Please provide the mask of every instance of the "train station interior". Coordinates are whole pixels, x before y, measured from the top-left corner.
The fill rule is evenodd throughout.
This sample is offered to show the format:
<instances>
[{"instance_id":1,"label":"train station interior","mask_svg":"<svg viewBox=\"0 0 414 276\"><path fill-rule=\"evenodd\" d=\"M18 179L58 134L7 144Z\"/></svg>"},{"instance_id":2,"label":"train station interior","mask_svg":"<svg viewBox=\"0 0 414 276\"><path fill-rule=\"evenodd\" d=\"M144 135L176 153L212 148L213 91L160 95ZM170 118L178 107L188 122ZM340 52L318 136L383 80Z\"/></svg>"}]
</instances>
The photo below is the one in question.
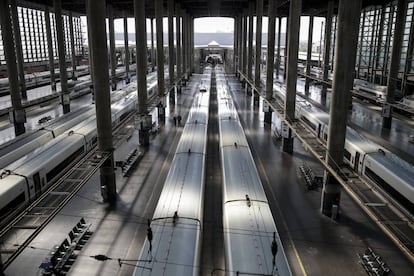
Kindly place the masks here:
<instances>
[{"instance_id":1,"label":"train station interior","mask_svg":"<svg viewBox=\"0 0 414 276\"><path fill-rule=\"evenodd\" d=\"M0 0L0 276L41 275L347 275L414 275L414 0L74 0Z\"/></svg>"}]
</instances>

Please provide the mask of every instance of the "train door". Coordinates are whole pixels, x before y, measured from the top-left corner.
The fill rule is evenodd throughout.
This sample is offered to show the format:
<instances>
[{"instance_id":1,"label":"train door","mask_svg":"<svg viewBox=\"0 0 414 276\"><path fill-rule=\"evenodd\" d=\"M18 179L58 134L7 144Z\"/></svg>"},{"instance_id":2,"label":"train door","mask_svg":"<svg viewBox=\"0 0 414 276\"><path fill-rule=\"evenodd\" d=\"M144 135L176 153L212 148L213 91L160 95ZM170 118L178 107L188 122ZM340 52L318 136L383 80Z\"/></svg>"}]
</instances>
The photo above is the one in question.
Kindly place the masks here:
<instances>
[{"instance_id":1,"label":"train door","mask_svg":"<svg viewBox=\"0 0 414 276\"><path fill-rule=\"evenodd\" d=\"M360 157L360 153L358 152L356 152L355 159L354 168L355 172L358 172L359 161Z\"/></svg>"},{"instance_id":2,"label":"train door","mask_svg":"<svg viewBox=\"0 0 414 276\"><path fill-rule=\"evenodd\" d=\"M41 195L41 184L39 172L35 174L34 173L33 178L35 190L35 196L37 197Z\"/></svg>"}]
</instances>

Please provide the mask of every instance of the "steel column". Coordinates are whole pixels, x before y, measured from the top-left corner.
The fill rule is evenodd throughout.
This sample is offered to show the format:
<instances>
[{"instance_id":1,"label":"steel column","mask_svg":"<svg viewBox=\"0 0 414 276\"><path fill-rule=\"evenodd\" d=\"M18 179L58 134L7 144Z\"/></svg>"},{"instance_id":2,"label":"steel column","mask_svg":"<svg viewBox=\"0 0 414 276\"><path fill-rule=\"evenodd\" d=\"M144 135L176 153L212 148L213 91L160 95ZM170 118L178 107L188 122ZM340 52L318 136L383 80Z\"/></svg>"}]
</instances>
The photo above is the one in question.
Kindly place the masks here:
<instances>
[{"instance_id":1,"label":"steel column","mask_svg":"<svg viewBox=\"0 0 414 276\"><path fill-rule=\"evenodd\" d=\"M256 19L257 17L256 24L256 43L255 64L255 77L254 82L256 87L260 87L261 81L261 61L262 39L262 26L263 4L263 0L256 0ZM258 98L255 99L258 100Z\"/></svg>"},{"instance_id":2,"label":"steel column","mask_svg":"<svg viewBox=\"0 0 414 276\"><path fill-rule=\"evenodd\" d=\"M311 74L312 53L313 35L313 29L314 17L312 14L309 18L308 38L307 51L306 70L305 89L305 94L308 95L309 93L309 89L311 80L308 76L312 75Z\"/></svg>"},{"instance_id":3,"label":"steel column","mask_svg":"<svg viewBox=\"0 0 414 276\"><path fill-rule=\"evenodd\" d=\"M178 89L180 92L180 85L182 77L182 45L181 32L182 34L181 27L181 11L180 4L177 3L176 6L176 48L177 46L176 55L177 73L177 77L178 85L179 85Z\"/></svg>"},{"instance_id":4,"label":"steel column","mask_svg":"<svg viewBox=\"0 0 414 276\"><path fill-rule=\"evenodd\" d=\"M403 39L405 22L407 13L407 0L398 0L397 5L396 23L395 23L391 57L390 66L387 82L387 93L386 102L383 106L382 114L383 118L382 123L382 129L390 129L392 122L392 107L388 104L394 104L394 99L395 91L397 87L397 82L401 57L401 51Z\"/></svg>"},{"instance_id":5,"label":"steel column","mask_svg":"<svg viewBox=\"0 0 414 276\"><path fill-rule=\"evenodd\" d=\"M123 20L124 26L124 41L125 55L124 62L126 77L126 82L127 84L130 83L130 62L129 43L128 24L128 18L125 11L124 12L124 16Z\"/></svg>"},{"instance_id":6,"label":"steel column","mask_svg":"<svg viewBox=\"0 0 414 276\"><path fill-rule=\"evenodd\" d=\"M21 97L24 99L27 99L27 94L25 82L24 64L23 57L22 47L21 34L19 23L16 0L10 0L11 11L11 15L13 23L13 29L15 42L15 46L17 61L19 80Z\"/></svg>"},{"instance_id":7,"label":"steel column","mask_svg":"<svg viewBox=\"0 0 414 276\"><path fill-rule=\"evenodd\" d=\"M77 79L75 75L76 71L76 57L74 35L73 21L72 12L70 12L69 15L69 22L70 40L71 49L72 67L72 80L76 80Z\"/></svg>"},{"instance_id":8,"label":"steel column","mask_svg":"<svg viewBox=\"0 0 414 276\"><path fill-rule=\"evenodd\" d=\"M273 97L274 67L275 38L275 29L276 5L275 1L269 1L268 12L268 34L267 53L267 57L266 80L266 99L270 101ZM265 123L271 124L272 110L269 106L267 111L266 109L264 119Z\"/></svg>"},{"instance_id":9,"label":"steel column","mask_svg":"<svg viewBox=\"0 0 414 276\"><path fill-rule=\"evenodd\" d=\"M351 97L350 91L353 86L354 74L358 40L358 33L362 0L357 0L350 2L346 0L340 0L338 11L338 24L336 48L336 54L334 64L334 69L333 84L330 105L330 114L328 135L326 159L330 167L340 170L343 163L347 118L348 103ZM340 195L340 185L334 177L325 170L324 184L321 203L321 209L322 213L328 216L332 216L332 208L335 206L339 207Z\"/></svg>"},{"instance_id":10,"label":"steel column","mask_svg":"<svg viewBox=\"0 0 414 276\"><path fill-rule=\"evenodd\" d=\"M46 28L47 40L48 48L49 64L49 68L51 81L51 85L52 91L56 91L55 69L55 62L53 49L52 38L49 8L48 6L45 6L45 18Z\"/></svg>"},{"instance_id":11,"label":"steel column","mask_svg":"<svg viewBox=\"0 0 414 276\"><path fill-rule=\"evenodd\" d=\"M287 46L288 46L287 59L288 63L287 64L286 89L285 112L285 119L292 123L294 122L295 116L295 102L296 96L297 74L297 67L299 44L300 20L302 5L302 0L290 0L289 19L288 23L289 27L288 41ZM283 139L283 151L289 153L293 153L293 139L290 128L287 135Z\"/></svg>"},{"instance_id":12,"label":"steel column","mask_svg":"<svg viewBox=\"0 0 414 276\"><path fill-rule=\"evenodd\" d=\"M251 1L249 3L249 28L248 33L249 31L248 40L248 61L247 76L250 82L251 80L252 82L252 77L253 57L253 19L254 7L254 3L255 2Z\"/></svg>"},{"instance_id":13,"label":"steel column","mask_svg":"<svg viewBox=\"0 0 414 276\"><path fill-rule=\"evenodd\" d=\"M70 112L70 96L69 98L70 91L68 90L66 60L65 49L64 32L62 16L61 0L53 0L55 12L55 18L57 37L57 44L59 60L60 77L61 89L61 100L63 108L63 114Z\"/></svg>"},{"instance_id":14,"label":"steel column","mask_svg":"<svg viewBox=\"0 0 414 276\"><path fill-rule=\"evenodd\" d=\"M175 51L174 40L174 26L173 22L174 10L174 0L168 0L168 34L169 64L169 80L170 88L174 86L175 81L174 62L174 55ZM174 93L171 93L170 96L174 96ZM173 91L175 90L170 90Z\"/></svg>"},{"instance_id":15,"label":"steel column","mask_svg":"<svg viewBox=\"0 0 414 276\"><path fill-rule=\"evenodd\" d=\"M321 96L321 101L322 103L326 103L327 91L328 73L329 73L330 65L329 61L330 61L331 38L332 30L332 18L334 9L334 5L333 0L328 1L327 16L326 15L325 33L324 53L323 62L324 60L323 67L323 79L324 81L322 85Z\"/></svg>"},{"instance_id":16,"label":"steel column","mask_svg":"<svg viewBox=\"0 0 414 276\"><path fill-rule=\"evenodd\" d=\"M100 151L105 152L110 152L110 156L100 169L101 189L101 193L104 201L113 204L116 202L117 195L114 168L113 146L112 139L111 105L108 66L108 57L107 40L105 18L106 20L106 0L94 1L92 6L92 0L88 0L86 4L86 9L89 20L91 41L93 50L93 57L94 77L93 77L96 96L96 115L98 138L98 146Z\"/></svg>"},{"instance_id":17,"label":"steel column","mask_svg":"<svg viewBox=\"0 0 414 276\"><path fill-rule=\"evenodd\" d=\"M164 70L164 61L163 38L163 0L155 0L155 6L156 26L157 48L157 67L158 89L158 95L160 99L160 103L158 105L158 118L160 122L165 122L165 116L164 95L165 91Z\"/></svg>"},{"instance_id":18,"label":"steel column","mask_svg":"<svg viewBox=\"0 0 414 276\"><path fill-rule=\"evenodd\" d=\"M108 6L108 15L109 35L110 51L110 55L111 75L111 82L112 90L116 90L117 83L116 72L116 61L115 44L115 40L114 19L113 8L112 6Z\"/></svg>"},{"instance_id":19,"label":"steel column","mask_svg":"<svg viewBox=\"0 0 414 276\"><path fill-rule=\"evenodd\" d=\"M21 96L19 92L19 88L18 71L16 63L15 47L14 42L13 35L10 12L8 1L0 1L0 9L1 31L3 44L3 48L6 62L7 66L7 70L9 83L12 108L10 112L10 120L14 125L15 131L15 135L18 136L25 133L25 128L24 123L26 122L26 118L25 111L22 106L21 100Z\"/></svg>"}]
</instances>

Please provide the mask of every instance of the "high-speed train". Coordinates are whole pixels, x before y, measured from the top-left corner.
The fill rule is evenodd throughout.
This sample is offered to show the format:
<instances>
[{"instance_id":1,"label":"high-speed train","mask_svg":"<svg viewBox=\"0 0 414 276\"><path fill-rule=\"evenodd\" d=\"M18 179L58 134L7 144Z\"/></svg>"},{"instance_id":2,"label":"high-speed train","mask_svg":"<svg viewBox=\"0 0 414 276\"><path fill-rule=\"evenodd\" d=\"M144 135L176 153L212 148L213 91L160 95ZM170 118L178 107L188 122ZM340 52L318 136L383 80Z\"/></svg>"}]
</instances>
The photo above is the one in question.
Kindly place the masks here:
<instances>
[{"instance_id":1,"label":"high-speed train","mask_svg":"<svg viewBox=\"0 0 414 276\"><path fill-rule=\"evenodd\" d=\"M385 191L405 209L412 214L414 214L414 166L382 147L368 139L351 128L347 127L346 134L344 158L344 162L350 166L353 170L373 184L378 186ZM297 98L296 105L296 118L301 120L322 140L326 143L328 139L328 135L329 115L321 109L313 106L305 100ZM274 97L280 96L283 101L285 91L277 89L276 87Z\"/></svg>"},{"instance_id":2,"label":"high-speed train","mask_svg":"<svg viewBox=\"0 0 414 276\"><path fill-rule=\"evenodd\" d=\"M193 102L169 171L152 219L149 226L147 238L141 251L139 260L147 260L138 262L133 275L178 275L182 276L189 275L195 276L199 275L199 269L202 240L202 229L204 197L205 162L206 152L208 119L209 111L210 80L211 68L204 69L203 82L207 83L208 88L206 92L196 92Z\"/></svg>"},{"instance_id":3,"label":"high-speed train","mask_svg":"<svg viewBox=\"0 0 414 276\"><path fill-rule=\"evenodd\" d=\"M50 140L42 145L36 144L32 145L31 150L22 157L5 167L0 172L0 223L6 221L12 214L33 201L38 196L59 176L61 171L72 162L85 153L97 142L96 120L96 116L93 112L88 118L82 117L83 121L69 128L60 135L55 138ZM125 116L135 109L137 101L137 93L130 93L126 97L111 105L112 125L117 126Z\"/></svg>"},{"instance_id":4,"label":"high-speed train","mask_svg":"<svg viewBox=\"0 0 414 276\"><path fill-rule=\"evenodd\" d=\"M50 75L50 71L44 71L40 72L36 72L28 74L25 74L25 83L27 89L49 84L51 82ZM10 91L8 78L0 78L0 96L9 95ZM89 66L87 65L76 66L75 76L80 77L89 74ZM89 82L84 82L79 84L79 82L71 82L74 86L74 92L77 93L82 89L84 89L91 84L90 79ZM116 69L115 76L117 78L121 78L125 77L125 67L121 67ZM136 73L136 64L130 64L130 76L135 75ZM59 71L58 67L55 71L55 76L58 81L59 78ZM71 68L67 69L68 78L72 75Z\"/></svg>"},{"instance_id":5,"label":"high-speed train","mask_svg":"<svg viewBox=\"0 0 414 276\"><path fill-rule=\"evenodd\" d=\"M217 73L217 88L220 143L221 166L223 178L223 220L226 266L226 275L292 275L267 199L253 158L244 132L242 127L228 87L223 76Z\"/></svg>"},{"instance_id":6,"label":"high-speed train","mask_svg":"<svg viewBox=\"0 0 414 276\"><path fill-rule=\"evenodd\" d=\"M40 72L36 72L28 74L25 74L25 80L26 88L33 88L44 85L49 84L51 80L50 77L50 71L44 71ZM0 78L0 96L6 95L10 93L9 87L9 83L8 78ZM89 66L87 65L76 66L75 76L78 77L83 76L89 74ZM59 77L59 69L55 69L55 76L57 80ZM68 69L68 76L72 75L70 67Z\"/></svg>"},{"instance_id":7,"label":"high-speed train","mask_svg":"<svg viewBox=\"0 0 414 276\"><path fill-rule=\"evenodd\" d=\"M58 136L67 130L95 114L95 108L92 104L64 115L41 127L39 130L21 135L1 145L0 146L0 169L30 152L34 149ZM137 83L135 81L118 90L111 92L111 103L114 103L128 96L129 94L137 91ZM156 74L150 74L147 78L148 86L147 84L148 98L150 98L156 94L157 85Z\"/></svg>"}]
</instances>

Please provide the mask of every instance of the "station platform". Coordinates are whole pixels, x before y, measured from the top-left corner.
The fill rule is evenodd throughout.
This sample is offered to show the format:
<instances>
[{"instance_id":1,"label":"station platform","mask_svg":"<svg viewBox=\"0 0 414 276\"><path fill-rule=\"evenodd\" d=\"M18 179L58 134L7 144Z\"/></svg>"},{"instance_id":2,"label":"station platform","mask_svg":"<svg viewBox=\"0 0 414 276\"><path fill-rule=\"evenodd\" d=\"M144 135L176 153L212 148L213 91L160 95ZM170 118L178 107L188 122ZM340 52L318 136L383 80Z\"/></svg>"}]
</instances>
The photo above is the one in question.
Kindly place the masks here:
<instances>
[{"instance_id":1,"label":"station platform","mask_svg":"<svg viewBox=\"0 0 414 276\"><path fill-rule=\"evenodd\" d=\"M334 221L320 214L320 187L309 192L299 171L299 167L306 162L317 174L323 170L295 138L293 156L281 152L281 141L276 140L271 132L274 126L265 125L262 109L262 100L259 107L254 106L253 97L247 96L236 78L229 76L229 84L265 190L293 275L366 275L357 254L363 253L368 246L381 256L392 270L393 275L413 275L414 266L364 213L344 191L341 196L340 220ZM115 151L115 161L121 161L133 150L146 151L137 168L129 177L123 177L118 167L116 171L118 194L118 202L113 209L102 203L99 187L99 175L95 174L76 195L13 262L5 271L5 275L41 275L40 264L46 260L54 246L62 242L77 222L83 217L90 226L91 236L77 252L77 256L69 270L69 275L132 275L144 241L146 237L147 219L152 216L183 128L174 124L172 117L180 114L185 122L198 81L196 75L175 99L175 105L167 102L165 123L158 125L158 132L151 136L149 147L145 150L138 146L138 132L134 130L131 137L124 141ZM202 275L224 275L224 251L219 247L214 249L215 241L204 242L203 253L208 246L209 254L204 254L200 269ZM205 208L205 223L206 234L214 239L221 236L223 230L215 224L222 216L218 205L213 208ZM206 191L206 196L215 198L210 204L217 204L219 197L220 187ZM206 177L207 183L212 184L219 181L213 166ZM110 259L104 261L98 261L93 257L102 254ZM5 246L12 246L20 241L16 238L6 242ZM272 124L277 125L280 121L273 113ZM214 152L207 151L213 158L218 158ZM156 112L152 112L153 119L157 120ZM209 137L210 143L215 137Z\"/></svg>"}]
</instances>

